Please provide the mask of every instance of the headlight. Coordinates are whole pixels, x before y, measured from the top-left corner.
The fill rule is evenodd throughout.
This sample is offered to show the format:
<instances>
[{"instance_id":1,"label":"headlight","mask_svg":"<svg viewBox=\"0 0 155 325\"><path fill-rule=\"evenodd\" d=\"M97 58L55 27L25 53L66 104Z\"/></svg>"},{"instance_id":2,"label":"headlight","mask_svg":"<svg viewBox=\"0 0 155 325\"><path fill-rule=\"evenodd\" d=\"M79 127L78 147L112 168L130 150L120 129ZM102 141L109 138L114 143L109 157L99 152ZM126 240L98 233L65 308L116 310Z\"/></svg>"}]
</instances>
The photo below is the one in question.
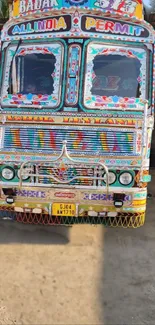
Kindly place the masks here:
<instances>
[{"instance_id":1,"label":"headlight","mask_svg":"<svg viewBox=\"0 0 155 325\"><path fill-rule=\"evenodd\" d=\"M119 177L119 181L121 185L126 185L126 186L131 184L133 180L133 176L128 172L123 172Z\"/></svg>"},{"instance_id":2,"label":"headlight","mask_svg":"<svg viewBox=\"0 0 155 325\"><path fill-rule=\"evenodd\" d=\"M2 177L6 180L12 180L14 178L15 174L14 170L12 169L14 168L9 167L5 167L3 168L1 174L2 172Z\"/></svg>"},{"instance_id":3,"label":"headlight","mask_svg":"<svg viewBox=\"0 0 155 325\"><path fill-rule=\"evenodd\" d=\"M30 177L29 173L30 171L29 170L25 168L25 169L22 170L23 175L22 176L22 180L26 180ZM17 173L18 178L20 178L20 168ZM26 175L23 174L26 173Z\"/></svg>"},{"instance_id":4,"label":"headlight","mask_svg":"<svg viewBox=\"0 0 155 325\"><path fill-rule=\"evenodd\" d=\"M111 184L115 183L116 179L116 174L113 172L109 172L109 185L113 185ZM103 179L104 183L106 183L106 174L104 174Z\"/></svg>"}]
</instances>

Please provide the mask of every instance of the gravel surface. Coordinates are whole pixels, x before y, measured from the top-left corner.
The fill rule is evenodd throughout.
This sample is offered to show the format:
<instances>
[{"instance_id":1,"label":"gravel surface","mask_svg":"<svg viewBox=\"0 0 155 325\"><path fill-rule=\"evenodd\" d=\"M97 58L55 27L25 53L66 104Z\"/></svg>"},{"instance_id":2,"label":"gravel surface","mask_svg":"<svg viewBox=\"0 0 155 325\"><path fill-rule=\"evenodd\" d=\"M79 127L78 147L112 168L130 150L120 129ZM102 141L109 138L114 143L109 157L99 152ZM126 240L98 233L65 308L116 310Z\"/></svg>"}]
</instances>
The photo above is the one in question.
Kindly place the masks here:
<instances>
[{"instance_id":1,"label":"gravel surface","mask_svg":"<svg viewBox=\"0 0 155 325\"><path fill-rule=\"evenodd\" d=\"M11 319L9 314L5 307L1 306L4 304L0 301L0 307L1 305L0 310L0 325L13 325L17 323L15 322Z\"/></svg>"}]
</instances>

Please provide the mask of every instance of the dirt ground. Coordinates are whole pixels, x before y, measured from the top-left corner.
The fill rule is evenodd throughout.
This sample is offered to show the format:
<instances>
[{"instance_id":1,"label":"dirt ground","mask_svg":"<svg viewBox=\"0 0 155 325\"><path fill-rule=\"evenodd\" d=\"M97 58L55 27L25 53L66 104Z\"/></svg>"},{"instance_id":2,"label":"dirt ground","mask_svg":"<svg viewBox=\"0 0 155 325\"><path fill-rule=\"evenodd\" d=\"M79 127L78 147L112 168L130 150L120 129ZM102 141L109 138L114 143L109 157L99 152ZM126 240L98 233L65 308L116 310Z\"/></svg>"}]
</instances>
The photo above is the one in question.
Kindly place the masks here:
<instances>
[{"instance_id":1,"label":"dirt ground","mask_svg":"<svg viewBox=\"0 0 155 325\"><path fill-rule=\"evenodd\" d=\"M100 324L109 325L141 325L145 324L150 325L155 323L155 198L148 199L147 219L144 227L135 230L129 229L106 229L100 226L95 227L89 226L75 226L71 228L64 227L52 228L22 226L18 224L0 223L0 273L1 277L0 286L0 325L7 324L30 324L53 325L57 324L72 325L96 325ZM153 181L150 189L153 193Z\"/></svg>"}]
</instances>

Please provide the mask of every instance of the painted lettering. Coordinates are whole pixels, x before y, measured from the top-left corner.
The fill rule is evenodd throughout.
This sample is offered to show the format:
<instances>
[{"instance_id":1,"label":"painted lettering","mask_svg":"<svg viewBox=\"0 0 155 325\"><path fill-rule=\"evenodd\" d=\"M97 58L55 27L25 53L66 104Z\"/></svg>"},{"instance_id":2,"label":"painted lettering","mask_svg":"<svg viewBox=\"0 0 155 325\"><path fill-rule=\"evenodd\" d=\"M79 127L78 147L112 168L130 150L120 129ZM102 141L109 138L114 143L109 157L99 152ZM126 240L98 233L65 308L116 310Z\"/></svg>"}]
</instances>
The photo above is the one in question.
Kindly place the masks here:
<instances>
[{"instance_id":1,"label":"painted lettering","mask_svg":"<svg viewBox=\"0 0 155 325\"><path fill-rule=\"evenodd\" d=\"M136 29L136 36L140 36L142 31L141 32L142 28L139 26L137 26Z\"/></svg>"},{"instance_id":2,"label":"painted lettering","mask_svg":"<svg viewBox=\"0 0 155 325\"><path fill-rule=\"evenodd\" d=\"M44 198L46 197L46 193L45 192L37 191L33 191L21 190L17 190L17 195L19 196L26 197L30 197L35 198L33 197L38 198Z\"/></svg>"},{"instance_id":3,"label":"painted lettering","mask_svg":"<svg viewBox=\"0 0 155 325\"><path fill-rule=\"evenodd\" d=\"M36 1L30 0L21 0L20 3L20 14L21 14L25 13L29 11L40 10L54 8L58 6L58 4L57 0L34 0Z\"/></svg>"},{"instance_id":4,"label":"painted lettering","mask_svg":"<svg viewBox=\"0 0 155 325\"><path fill-rule=\"evenodd\" d=\"M105 24L105 30L108 31L113 32L115 24L113 22L107 21Z\"/></svg>"},{"instance_id":5,"label":"painted lettering","mask_svg":"<svg viewBox=\"0 0 155 325\"><path fill-rule=\"evenodd\" d=\"M42 5L44 9L47 8L51 7L50 6L50 0L43 0L43 1Z\"/></svg>"},{"instance_id":6,"label":"painted lettering","mask_svg":"<svg viewBox=\"0 0 155 325\"><path fill-rule=\"evenodd\" d=\"M67 26L63 17L60 17L57 24L56 28L57 30L64 29L64 31L67 27Z\"/></svg>"},{"instance_id":7,"label":"painted lettering","mask_svg":"<svg viewBox=\"0 0 155 325\"><path fill-rule=\"evenodd\" d=\"M51 117L44 117L38 116L40 117L36 116L9 116L11 115L7 116L7 121L25 121L32 122L36 121L43 122L49 122L53 123L56 121Z\"/></svg>"},{"instance_id":8,"label":"painted lettering","mask_svg":"<svg viewBox=\"0 0 155 325\"><path fill-rule=\"evenodd\" d=\"M33 9L33 2L30 0L28 0L27 5L27 11L32 11Z\"/></svg>"},{"instance_id":9,"label":"painted lettering","mask_svg":"<svg viewBox=\"0 0 155 325\"><path fill-rule=\"evenodd\" d=\"M38 21L38 27L37 28L39 31L44 30L45 30L45 24L44 20L42 21Z\"/></svg>"},{"instance_id":10,"label":"painted lettering","mask_svg":"<svg viewBox=\"0 0 155 325\"><path fill-rule=\"evenodd\" d=\"M87 30L90 30L91 28L95 28L96 24L96 20L93 18L87 17L86 20L86 26L85 26Z\"/></svg>"},{"instance_id":11,"label":"painted lettering","mask_svg":"<svg viewBox=\"0 0 155 325\"><path fill-rule=\"evenodd\" d=\"M92 193L93 194L84 193L83 200L101 201L113 201L113 195L111 195L111 194L107 196L106 194L102 194ZM125 195L124 201L126 202L131 201L131 195Z\"/></svg>"},{"instance_id":12,"label":"painted lettering","mask_svg":"<svg viewBox=\"0 0 155 325\"><path fill-rule=\"evenodd\" d=\"M103 29L104 31L105 27L105 22L101 20L97 20L96 25L96 30L102 30Z\"/></svg>"},{"instance_id":13,"label":"painted lettering","mask_svg":"<svg viewBox=\"0 0 155 325\"><path fill-rule=\"evenodd\" d=\"M18 34L22 33L21 32L22 26L22 24L20 28L18 25L15 25L12 31L12 33L13 35Z\"/></svg>"},{"instance_id":14,"label":"painted lettering","mask_svg":"<svg viewBox=\"0 0 155 325\"><path fill-rule=\"evenodd\" d=\"M117 33L118 32L122 34L128 34L128 25L127 24L121 25L120 23L116 23L115 25L115 29ZM129 26L132 27L134 26Z\"/></svg>"},{"instance_id":15,"label":"painted lettering","mask_svg":"<svg viewBox=\"0 0 155 325\"><path fill-rule=\"evenodd\" d=\"M14 35L19 34L32 33L36 33L50 31L58 31L62 29L65 30L67 29L67 25L64 17L60 17L58 18L54 18L46 20L44 20L34 21L19 25L15 25L12 30L12 34Z\"/></svg>"},{"instance_id":16,"label":"painted lettering","mask_svg":"<svg viewBox=\"0 0 155 325\"><path fill-rule=\"evenodd\" d=\"M43 1L40 0L36 0L38 1L35 1L34 5L34 9L37 10L39 10L41 7L41 2Z\"/></svg>"},{"instance_id":17,"label":"painted lettering","mask_svg":"<svg viewBox=\"0 0 155 325\"><path fill-rule=\"evenodd\" d=\"M144 28L143 28L140 26L136 26L129 24L126 23L124 24L120 22L108 20L100 19L92 17L88 17L86 16L81 19L85 21L85 26L84 30L90 31L89 30L93 31L109 33L119 34L123 35L140 36L144 32Z\"/></svg>"}]
</instances>

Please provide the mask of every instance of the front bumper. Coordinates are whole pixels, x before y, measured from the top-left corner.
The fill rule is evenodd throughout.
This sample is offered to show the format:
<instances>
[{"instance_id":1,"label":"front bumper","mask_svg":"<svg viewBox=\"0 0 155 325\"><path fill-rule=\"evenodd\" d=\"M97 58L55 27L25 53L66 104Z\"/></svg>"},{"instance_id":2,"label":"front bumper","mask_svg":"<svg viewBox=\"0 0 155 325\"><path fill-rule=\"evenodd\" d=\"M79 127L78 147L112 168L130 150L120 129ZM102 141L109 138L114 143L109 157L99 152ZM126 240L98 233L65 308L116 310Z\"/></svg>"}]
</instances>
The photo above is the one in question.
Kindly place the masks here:
<instances>
[{"instance_id":1,"label":"front bumper","mask_svg":"<svg viewBox=\"0 0 155 325\"><path fill-rule=\"evenodd\" d=\"M0 207L1 212L0 214L2 219L8 219L22 221L29 223L49 224L84 223L104 223L111 219L111 223L118 219L127 218L131 218L135 221L138 217L142 219L140 225L144 223L146 206L146 202L147 190L136 188L128 189L124 192L118 188L109 189L109 192L107 196L106 189L101 190L79 189L50 189L40 188L36 190L36 188L23 188L22 190L16 189L16 194L13 198L13 203L7 203L8 195L5 195L3 190L1 190ZM114 194L123 194L124 199L122 207L115 207ZM59 207L58 214L56 211L55 206ZM72 207L73 210L70 215L69 208ZM68 210L64 210L64 206L67 207ZM63 204L62 212L60 208Z\"/></svg>"}]
</instances>

